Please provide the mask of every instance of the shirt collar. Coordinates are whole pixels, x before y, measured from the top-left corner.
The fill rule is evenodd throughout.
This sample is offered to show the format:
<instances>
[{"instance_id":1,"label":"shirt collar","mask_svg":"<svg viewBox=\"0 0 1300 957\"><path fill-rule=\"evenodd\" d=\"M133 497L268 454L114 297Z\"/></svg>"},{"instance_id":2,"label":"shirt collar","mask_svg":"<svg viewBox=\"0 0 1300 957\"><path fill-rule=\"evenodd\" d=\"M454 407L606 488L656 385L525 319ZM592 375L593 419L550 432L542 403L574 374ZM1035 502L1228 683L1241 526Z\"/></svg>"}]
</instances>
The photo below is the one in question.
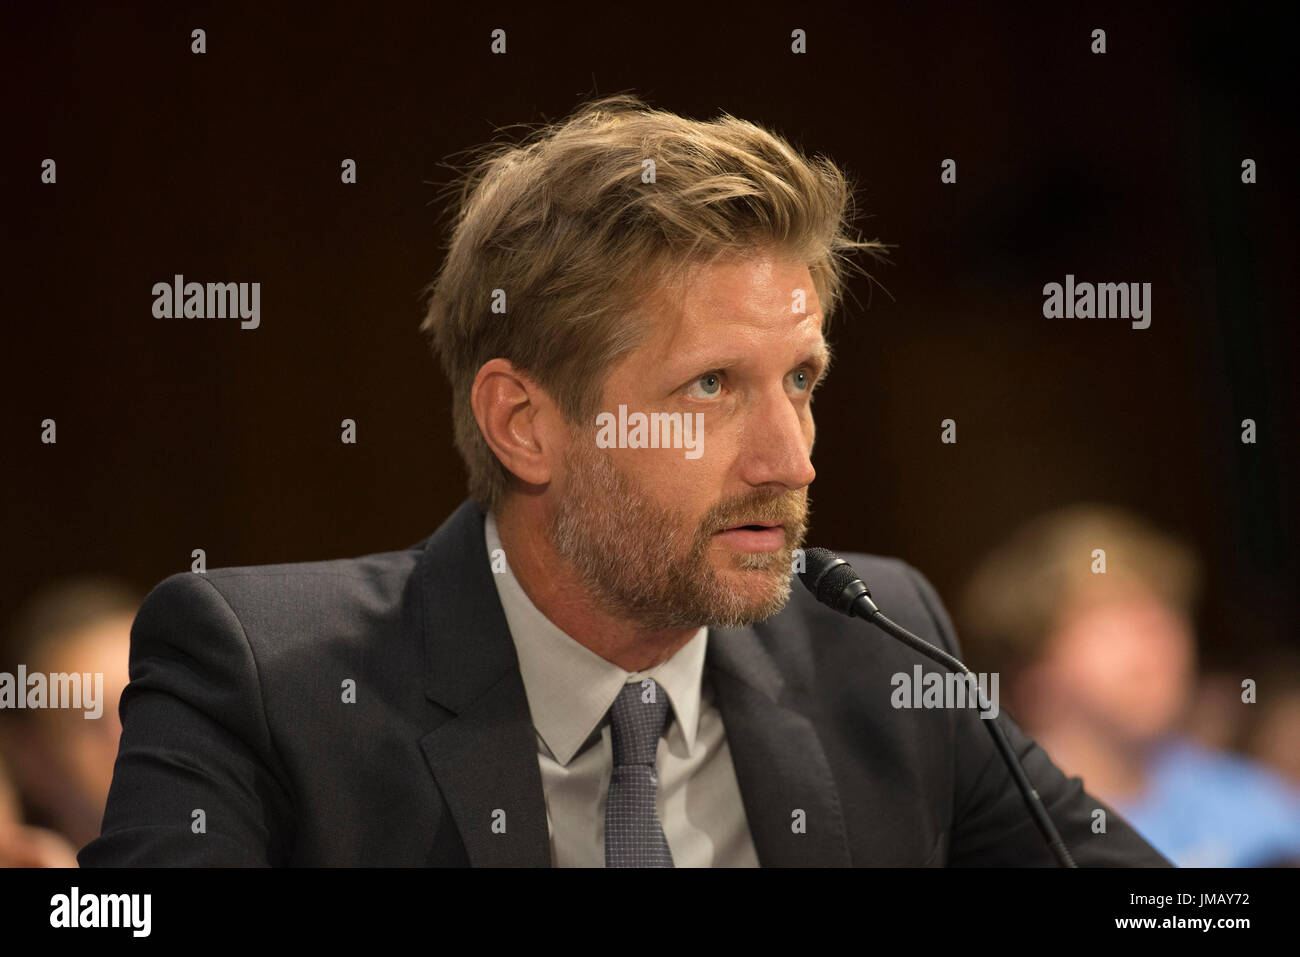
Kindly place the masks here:
<instances>
[{"instance_id":1,"label":"shirt collar","mask_svg":"<svg viewBox=\"0 0 1300 957\"><path fill-rule=\"evenodd\" d=\"M567 765L600 725L625 683L650 677L665 690L685 740L688 754L693 751L698 725L701 683L707 642L707 628L703 627L667 661L647 670L630 673L593 652L559 628L537 608L512 573L501 545L494 514L488 511L485 521L485 539L494 582L516 649L534 727L558 763Z\"/></svg>"}]
</instances>

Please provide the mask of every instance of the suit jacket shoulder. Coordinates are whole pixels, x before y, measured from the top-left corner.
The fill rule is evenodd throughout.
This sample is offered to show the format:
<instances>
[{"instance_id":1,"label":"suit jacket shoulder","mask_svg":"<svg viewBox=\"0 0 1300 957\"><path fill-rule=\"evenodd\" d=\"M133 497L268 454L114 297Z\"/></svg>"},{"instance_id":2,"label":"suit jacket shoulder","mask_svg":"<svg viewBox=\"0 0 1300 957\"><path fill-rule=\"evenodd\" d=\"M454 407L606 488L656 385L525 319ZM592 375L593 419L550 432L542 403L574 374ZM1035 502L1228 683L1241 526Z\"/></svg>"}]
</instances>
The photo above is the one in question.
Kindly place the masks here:
<instances>
[{"instance_id":1,"label":"suit jacket shoulder","mask_svg":"<svg viewBox=\"0 0 1300 957\"><path fill-rule=\"evenodd\" d=\"M364 863L375 859L368 835L355 824L370 815L383 821L420 799L418 786L409 795L393 794L381 776L365 773L366 765L384 761L406 729L412 738L406 759L424 766L416 741L428 729L411 727L411 705L426 709L417 676L423 673L422 621L412 577L423 544L408 549L341 560L227 568L172 575L152 590L137 613L131 632L130 682L119 704L123 732L101 836L80 853L82 865L198 864L232 866L277 864ZM412 823L437 814L438 798L431 779L423 795L429 808L410 809Z\"/></svg>"}]
</instances>

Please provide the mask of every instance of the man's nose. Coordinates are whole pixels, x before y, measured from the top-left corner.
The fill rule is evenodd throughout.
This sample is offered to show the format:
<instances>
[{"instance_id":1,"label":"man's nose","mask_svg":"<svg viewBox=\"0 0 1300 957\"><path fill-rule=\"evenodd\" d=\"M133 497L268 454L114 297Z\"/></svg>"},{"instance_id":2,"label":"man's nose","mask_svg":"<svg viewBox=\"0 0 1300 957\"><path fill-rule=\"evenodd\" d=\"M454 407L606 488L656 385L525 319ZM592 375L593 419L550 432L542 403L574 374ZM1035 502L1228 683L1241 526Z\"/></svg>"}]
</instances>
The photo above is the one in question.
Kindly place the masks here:
<instances>
[{"instance_id":1,"label":"man's nose","mask_svg":"<svg viewBox=\"0 0 1300 957\"><path fill-rule=\"evenodd\" d=\"M746 427L743 474L744 481L753 486L779 484L793 491L811 485L816 473L810 459L812 436L805 434L805 421L787 395L782 391L776 395L767 398L756 408ZM812 427L809 417L807 427L810 434Z\"/></svg>"}]
</instances>

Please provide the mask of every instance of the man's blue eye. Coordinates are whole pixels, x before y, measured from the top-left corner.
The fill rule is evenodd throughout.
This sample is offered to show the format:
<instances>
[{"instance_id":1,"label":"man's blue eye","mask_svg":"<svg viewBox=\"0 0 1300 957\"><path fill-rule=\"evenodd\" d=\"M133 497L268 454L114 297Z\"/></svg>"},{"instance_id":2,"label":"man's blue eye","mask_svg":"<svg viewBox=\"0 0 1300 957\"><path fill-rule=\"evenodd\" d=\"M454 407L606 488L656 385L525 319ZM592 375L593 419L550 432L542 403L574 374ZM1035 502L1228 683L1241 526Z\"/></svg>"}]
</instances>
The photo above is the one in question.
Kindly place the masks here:
<instances>
[{"instance_id":1,"label":"man's blue eye","mask_svg":"<svg viewBox=\"0 0 1300 957\"><path fill-rule=\"evenodd\" d=\"M700 383L712 382L712 386L704 386L704 392L708 395L715 395L720 387L720 377L714 373L710 373L702 376L696 381Z\"/></svg>"}]
</instances>

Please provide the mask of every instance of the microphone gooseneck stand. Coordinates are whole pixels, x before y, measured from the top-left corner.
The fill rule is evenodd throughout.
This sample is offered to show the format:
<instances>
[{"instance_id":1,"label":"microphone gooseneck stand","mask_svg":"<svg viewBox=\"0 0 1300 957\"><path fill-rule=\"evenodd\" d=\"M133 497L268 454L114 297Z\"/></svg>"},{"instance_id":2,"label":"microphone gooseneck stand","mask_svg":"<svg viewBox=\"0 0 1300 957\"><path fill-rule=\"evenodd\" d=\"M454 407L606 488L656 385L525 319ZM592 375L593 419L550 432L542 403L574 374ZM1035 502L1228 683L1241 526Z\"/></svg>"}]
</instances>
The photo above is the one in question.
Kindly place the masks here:
<instances>
[{"instance_id":1,"label":"microphone gooseneck stand","mask_svg":"<svg viewBox=\"0 0 1300 957\"><path fill-rule=\"evenodd\" d=\"M917 636L885 616L871 598L869 589L848 563L827 549L811 548L805 551L805 571L799 574L800 579L820 602L845 615L863 618L920 653L952 670L968 676L982 711L990 712L991 706L970 669L958 659ZM1061 867L1078 868L1013 750L995 715L984 721L1039 830Z\"/></svg>"}]
</instances>

